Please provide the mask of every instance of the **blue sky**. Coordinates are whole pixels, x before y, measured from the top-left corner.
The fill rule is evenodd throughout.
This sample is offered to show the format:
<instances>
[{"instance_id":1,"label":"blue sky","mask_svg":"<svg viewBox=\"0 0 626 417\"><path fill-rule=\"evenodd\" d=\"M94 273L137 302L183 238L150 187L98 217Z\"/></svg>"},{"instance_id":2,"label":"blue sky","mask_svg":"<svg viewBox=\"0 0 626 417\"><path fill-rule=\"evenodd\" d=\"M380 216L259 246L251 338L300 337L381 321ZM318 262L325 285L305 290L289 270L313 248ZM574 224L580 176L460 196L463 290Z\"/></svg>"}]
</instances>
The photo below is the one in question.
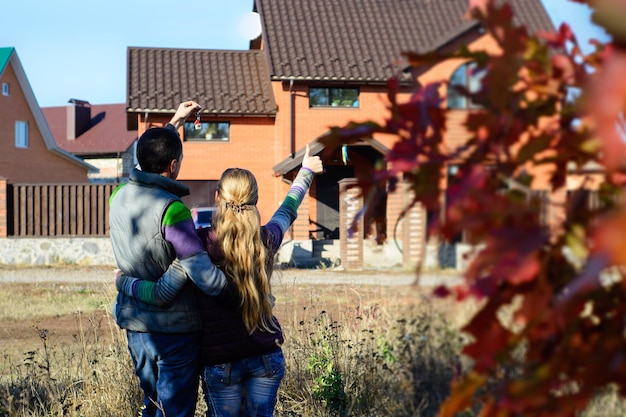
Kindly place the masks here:
<instances>
[{"instance_id":1,"label":"blue sky","mask_svg":"<svg viewBox=\"0 0 626 417\"><path fill-rule=\"evenodd\" d=\"M95 2L88 0L9 0L2 5L3 21L0 27L0 47L15 47L40 107L63 106L72 98L86 100L93 104L124 103L126 98L126 50L128 46L241 50L248 49L249 26L242 23L249 22L254 0L197 0L193 2L184 2L157 0L112 0ZM571 24L581 43L590 37L603 39L603 32L591 26L587 7L564 0L542 0L556 27L564 20Z\"/></svg>"}]
</instances>

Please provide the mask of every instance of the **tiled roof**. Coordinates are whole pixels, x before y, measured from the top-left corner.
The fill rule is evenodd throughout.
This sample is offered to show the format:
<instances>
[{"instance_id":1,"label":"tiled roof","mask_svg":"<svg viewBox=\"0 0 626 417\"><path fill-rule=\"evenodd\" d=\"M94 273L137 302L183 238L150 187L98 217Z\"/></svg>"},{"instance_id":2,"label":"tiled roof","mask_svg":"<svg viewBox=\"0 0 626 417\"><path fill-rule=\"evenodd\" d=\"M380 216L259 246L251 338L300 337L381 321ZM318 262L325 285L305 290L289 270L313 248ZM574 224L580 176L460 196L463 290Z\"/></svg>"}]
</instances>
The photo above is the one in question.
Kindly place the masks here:
<instances>
[{"instance_id":1,"label":"tiled roof","mask_svg":"<svg viewBox=\"0 0 626 417\"><path fill-rule=\"evenodd\" d=\"M468 5L468 0L256 0L256 7L261 17L264 47L267 53L270 76L274 79L336 80L340 81L383 82L403 67L393 68L401 57L401 51L424 52L440 48L471 29L477 27L477 22L464 19ZM553 31L554 27L540 0L511 0L517 22L525 24L531 33L538 30Z\"/></svg>"},{"instance_id":2,"label":"tiled roof","mask_svg":"<svg viewBox=\"0 0 626 417\"><path fill-rule=\"evenodd\" d=\"M90 156L101 154L113 154L125 152L137 138L137 131L126 131L126 109L124 103L120 104L91 105L91 116L92 126L86 131L73 140L67 140L67 106L42 108L43 113L57 145L62 149L72 154L80 156Z\"/></svg>"},{"instance_id":3,"label":"tiled roof","mask_svg":"<svg viewBox=\"0 0 626 417\"><path fill-rule=\"evenodd\" d=\"M300 148L293 156L289 156L284 159L278 164L273 167L274 175L283 175L295 169L300 165L301 165L306 148ZM352 147L363 146L367 146L371 147L384 155L388 153L389 149L383 144L372 138L365 138L350 145ZM309 149L310 155L317 155L325 149L325 145L316 139L309 144Z\"/></svg>"},{"instance_id":4,"label":"tiled roof","mask_svg":"<svg viewBox=\"0 0 626 417\"><path fill-rule=\"evenodd\" d=\"M202 114L261 115L275 115L277 110L264 57L261 51L233 51L128 47L127 105L129 112L174 112L181 101L193 99L203 106Z\"/></svg>"}]
</instances>

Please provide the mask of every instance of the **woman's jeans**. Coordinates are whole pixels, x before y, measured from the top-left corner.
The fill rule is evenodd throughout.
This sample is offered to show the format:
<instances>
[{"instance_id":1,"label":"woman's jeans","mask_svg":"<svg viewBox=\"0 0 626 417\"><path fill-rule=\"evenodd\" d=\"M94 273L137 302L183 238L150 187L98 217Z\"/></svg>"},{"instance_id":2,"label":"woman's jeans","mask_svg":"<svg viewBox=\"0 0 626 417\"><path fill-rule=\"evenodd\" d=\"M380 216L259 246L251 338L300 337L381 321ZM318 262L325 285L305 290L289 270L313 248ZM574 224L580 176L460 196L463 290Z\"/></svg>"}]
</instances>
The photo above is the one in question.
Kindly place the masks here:
<instances>
[{"instance_id":1,"label":"woman's jeans","mask_svg":"<svg viewBox=\"0 0 626 417\"><path fill-rule=\"evenodd\" d=\"M142 417L194 417L197 402L199 379L199 354L200 338L199 334L180 334L146 333L127 331L128 345L135 368L136 373L140 380L140 385L144 393L144 408L142 412Z\"/></svg>"},{"instance_id":2,"label":"woman's jeans","mask_svg":"<svg viewBox=\"0 0 626 417\"><path fill-rule=\"evenodd\" d=\"M215 365L205 366L202 371L202 379L204 394L208 409L207 416L216 417L238 417L243 416L272 417L276 402L277 392L285 371L285 360L281 350L276 352L247 358L233 362Z\"/></svg>"}]
</instances>

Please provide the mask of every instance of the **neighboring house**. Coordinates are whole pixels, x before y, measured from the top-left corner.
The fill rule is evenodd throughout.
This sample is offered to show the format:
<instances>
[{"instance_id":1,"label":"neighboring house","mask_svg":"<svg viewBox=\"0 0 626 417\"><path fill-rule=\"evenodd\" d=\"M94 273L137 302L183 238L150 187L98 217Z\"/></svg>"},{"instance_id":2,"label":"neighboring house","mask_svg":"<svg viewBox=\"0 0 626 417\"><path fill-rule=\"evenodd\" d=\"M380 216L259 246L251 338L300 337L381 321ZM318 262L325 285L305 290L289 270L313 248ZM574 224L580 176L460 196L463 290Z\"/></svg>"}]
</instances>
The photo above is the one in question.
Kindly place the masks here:
<instances>
[{"instance_id":1,"label":"neighboring house","mask_svg":"<svg viewBox=\"0 0 626 417\"><path fill-rule=\"evenodd\" d=\"M218 135L197 135L190 120L184 132L184 161L179 180L193 184L191 202L201 205L212 205L215 183L224 168L236 166L252 169L259 181L261 214L269 217L280 202L300 165L305 144L313 142L313 152L324 156L325 173L317 177L294 225L293 239L337 239L346 227L340 225L340 181L371 171L377 161L387 153L395 138L381 137L363 140L329 155L322 153L323 147L316 139L331 127L367 120L382 121L388 113L386 106L387 80L399 74L401 83L400 101L404 101L421 86L434 81L462 80L467 71L462 60L448 60L428 68L410 68L402 58L402 51L451 50L464 43L471 49L498 50L495 42L476 21L466 20L467 0L428 1L420 0L256 0L254 9L261 17L262 35L250 43L250 51L236 51L139 48L128 48L128 87L127 108L130 126L141 134L147 127L165 124L181 100L194 99L204 107L199 116L203 126L202 133L217 129ZM394 239L404 196L400 191L381 197L372 218L383 217L372 229L366 228L364 235L383 234ZM540 0L511 0L517 21L526 25L530 31L553 31L554 27ZM471 107L457 97L451 96L448 103L459 112L452 112L447 140L450 146L464 142L468 136L459 122Z\"/></svg>"},{"instance_id":2,"label":"neighboring house","mask_svg":"<svg viewBox=\"0 0 626 417\"><path fill-rule=\"evenodd\" d=\"M135 154L135 148L137 137L137 130L127 130L126 119L126 105L119 104L91 105L88 101L70 99L68 105L64 106L42 108L43 112L57 145L64 150L99 168L99 172L89 174L89 183L102 183L119 182L127 178L130 171L136 163Z\"/></svg>"},{"instance_id":3,"label":"neighboring house","mask_svg":"<svg viewBox=\"0 0 626 417\"><path fill-rule=\"evenodd\" d=\"M98 171L98 169L57 146L31 88L15 49L11 47L0 48L0 145L2 149L0 153L0 176L12 184L21 183L86 183L88 173Z\"/></svg>"}]
</instances>

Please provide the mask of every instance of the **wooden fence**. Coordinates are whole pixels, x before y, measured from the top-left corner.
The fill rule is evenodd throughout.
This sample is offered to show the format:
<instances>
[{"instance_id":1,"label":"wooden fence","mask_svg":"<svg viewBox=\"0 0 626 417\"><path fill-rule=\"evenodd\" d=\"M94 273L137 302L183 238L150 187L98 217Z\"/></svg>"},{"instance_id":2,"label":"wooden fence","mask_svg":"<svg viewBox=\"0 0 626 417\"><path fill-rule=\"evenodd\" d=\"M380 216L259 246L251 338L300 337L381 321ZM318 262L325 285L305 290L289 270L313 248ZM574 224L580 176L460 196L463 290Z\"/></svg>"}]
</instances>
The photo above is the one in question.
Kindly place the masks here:
<instances>
[{"instance_id":1,"label":"wooden fence","mask_svg":"<svg viewBox=\"0 0 626 417\"><path fill-rule=\"evenodd\" d=\"M108 236L108 201L111 194L118 184L113 183L105 184L7 184L7 235L17 237L30 237L53 236L57 237L78 236Z\"/></svg>"},{"instance_id":2,"label":"wooden fence","mask_svg":"<svg viewBox=\"0 0 626 417\"><path fill-rule=\"evenodd\" d=\"M97 237L108 236L109 197L118 183L98 184L9 184L5 178L0 178L0 237L37 237L48 236L63 237L80 236ZM529 197L538 200L541 208L542 223L546 223L550 213L555 209L548 204L549 193L545 191L533 191ZM597 192L591 191L585 198L590 209L595 209L602 205L598 198Z\"/></svg>"}]
</instances>

